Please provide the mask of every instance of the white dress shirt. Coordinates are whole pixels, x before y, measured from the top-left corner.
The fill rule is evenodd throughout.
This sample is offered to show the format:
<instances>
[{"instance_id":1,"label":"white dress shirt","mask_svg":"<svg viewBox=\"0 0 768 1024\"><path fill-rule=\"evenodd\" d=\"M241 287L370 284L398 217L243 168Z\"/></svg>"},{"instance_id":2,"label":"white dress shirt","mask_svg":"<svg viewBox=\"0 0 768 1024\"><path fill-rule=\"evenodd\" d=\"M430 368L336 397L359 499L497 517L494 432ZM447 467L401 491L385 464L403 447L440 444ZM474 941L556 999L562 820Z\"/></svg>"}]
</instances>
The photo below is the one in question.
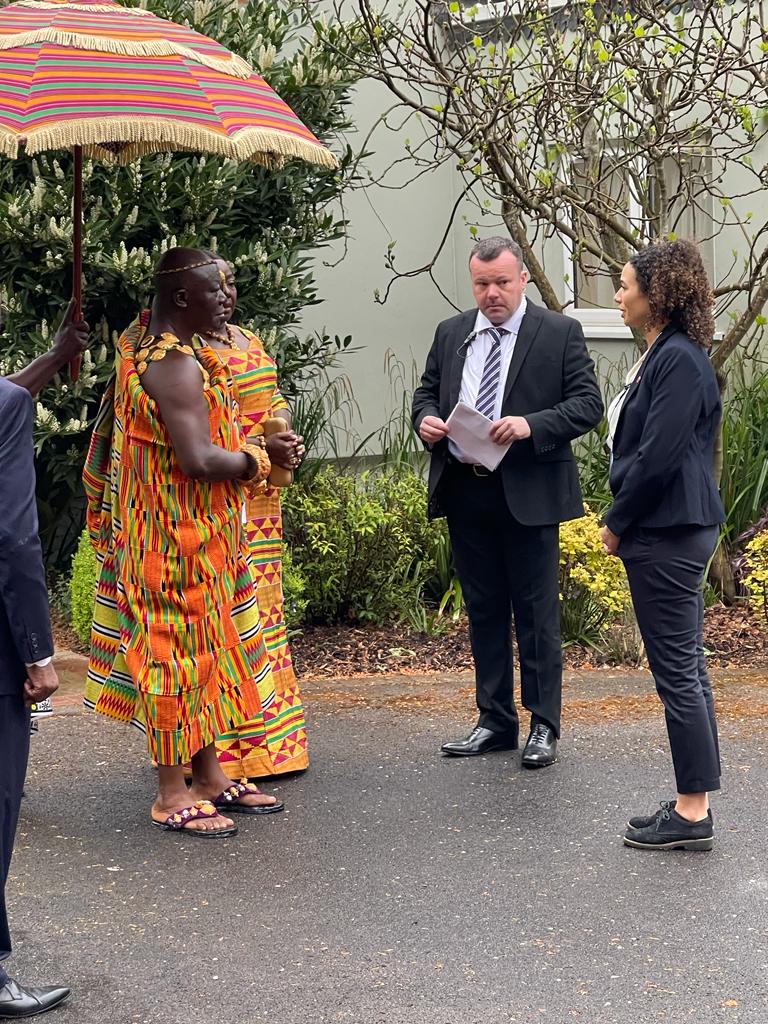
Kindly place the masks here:
<instances>
[{"instance_id":1,"label":"white dress shirt","mask_svg":"<svg viewBox=\"0 0 768 1024\"><path fill-rule=\"evenodd\" d=\"M518 334L527 306L527 301L524 295L519 307L505 323L498 325L492 324L482 312L478 310L474 328L475 336L467 348L459 395L459 401L474 409L485 365L494 340L488 329L494 328L505 331L501 339L500 348L501 360L499 384L490 422L498 420L501 416L501 409L506 382ZM459 447L449 437L448 442L450 453L459 461L466 461Z\"/></svg>"},{"instance_id":2,"label":"white dress shirt","mask_svg":"<svg viewBox=\"0 0 768 1024\"><path fill-rule=\"evenodd\" d=\"M641 370L649 349L647 349L626 374L624 388L620 391L609 405L606 416L608 425L608 431L606 442L611 454L611 461L615 434L623 407L627 397L629 388L634 382Z\"/></svg>"}]
</instances>

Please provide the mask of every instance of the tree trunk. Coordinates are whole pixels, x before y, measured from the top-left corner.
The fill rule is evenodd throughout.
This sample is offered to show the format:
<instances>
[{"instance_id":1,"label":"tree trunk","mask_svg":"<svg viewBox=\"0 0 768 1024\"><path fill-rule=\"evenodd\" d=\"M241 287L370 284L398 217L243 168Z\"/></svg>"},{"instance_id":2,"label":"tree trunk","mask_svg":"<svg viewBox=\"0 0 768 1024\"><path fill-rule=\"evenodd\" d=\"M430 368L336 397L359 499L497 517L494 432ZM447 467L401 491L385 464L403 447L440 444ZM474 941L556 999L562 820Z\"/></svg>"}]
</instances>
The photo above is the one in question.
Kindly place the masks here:
<instances>
[{"instance_id":1,"label":"tree trunk","mask_svg":"<svg viewBox=\"0 0 768 1024\"><path fill-rule=\"evenodd\" d=\"M710 582L717 591L726 605L732 605L736 598L736 584L728 545L722 540L714 555L710 566L709 575Z\"/></svg>"}]
</instances>

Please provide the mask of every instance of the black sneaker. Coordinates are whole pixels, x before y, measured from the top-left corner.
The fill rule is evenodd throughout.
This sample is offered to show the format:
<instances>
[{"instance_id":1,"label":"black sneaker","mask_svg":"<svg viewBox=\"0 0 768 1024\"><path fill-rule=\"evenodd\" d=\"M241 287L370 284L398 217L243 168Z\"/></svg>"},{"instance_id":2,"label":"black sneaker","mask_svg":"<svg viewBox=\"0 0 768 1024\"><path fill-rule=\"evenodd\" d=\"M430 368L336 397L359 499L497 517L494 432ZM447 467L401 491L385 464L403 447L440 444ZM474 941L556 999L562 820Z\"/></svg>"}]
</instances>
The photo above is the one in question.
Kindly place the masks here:
<instances>
[{"instance_id":1,"label":"black sneaker","mask_svg":"<svg viewBox=\"0 0 768 1024\"><path fill-rule=\"evenodd\" d=\"M654 818L651 824L643 828L629 828L624 836L624 845L641 849L681 849L699 851L710 851L713 846L713 824L710 816L698 822L691 822L679 815L673 808L669 807L669 802L663 802L661 808Z\"/></svg>"},{"instance_id":2,"label":"black sneaker","mask_svg":"<svg viewBox=\"0 0 768 1024\"><path fill-rule=\"evenodd\" d=\"M51 717L54 713L54 706L50 697L34 703L31 706L31 720L37 721L43 718Z\"/></svg>"},{"instance_id":3,"label":"black sneaker","mask_svg":"<svg viewBox=\"0 0 768 1024\"><path fill-rule=\"evenodd\" d=\"M627 829L641 829L646 828L654 823L659 812L657 811L650 815L633 817L627 823ZM662 801L660 806L669 810L673 810L676 806L677 801L675 799L668 801ZM711 807L707 812L710 820L713 822Z\"/></svg>"}]
</instances>

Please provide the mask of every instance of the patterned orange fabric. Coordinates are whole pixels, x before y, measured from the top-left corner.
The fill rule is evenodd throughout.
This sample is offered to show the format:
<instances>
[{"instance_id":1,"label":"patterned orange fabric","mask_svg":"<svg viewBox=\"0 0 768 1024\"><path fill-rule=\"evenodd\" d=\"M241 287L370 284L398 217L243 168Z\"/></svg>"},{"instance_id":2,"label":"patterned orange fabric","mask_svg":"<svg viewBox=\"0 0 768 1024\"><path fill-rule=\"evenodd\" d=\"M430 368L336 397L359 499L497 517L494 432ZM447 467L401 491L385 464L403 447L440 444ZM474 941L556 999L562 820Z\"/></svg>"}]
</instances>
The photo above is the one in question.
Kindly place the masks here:
<instances>
[{"instance_id":1,"label":"patterned orange fabric","mask_svg":"<svg viewBox=\"0 0 768 1024\"><path fill-rule=\"evenodd\" d=\"M88 502L88 527L101 563L96 601L85 704L110 717L145 728L150 754L161 765L183 764L218 737L261 715L262 702L274 689L261 631L241 514L244 490L235 480L208 484L183 475L156 405L142 387L134 356L147 342L147 313L130 327L119 341L114 385L108 390L94 431L84 476ZM211 349L196 344L192 357L201 365L212 442L231 452L241 445L236 405L228 372ZM169 349L169 335L149 347Z\"/></svg>"},{"instance_id":2,"label":"patterned orange fabric","mask_svg":"<svg viewBox=\"0 0 768 1024\"><path fill-rule=\"evenodd\" d=\"M262 629L271 667L274 690L263 703L260 716L220 739L217 748L220 764L230 778L266 776L304 769L308 766L307 734L302 698L293 668L284 619L282 584L282 523L279 490L268 488L265 492L247 501L245 509L246 528ZM288 406L279 391L275 364L256 335L243 331L250 343L249 350L217 349L216 354L228 366L237 387L242 432L247 439L257 433L262 422L287 410Z\"/></svg>"}]
</instances>

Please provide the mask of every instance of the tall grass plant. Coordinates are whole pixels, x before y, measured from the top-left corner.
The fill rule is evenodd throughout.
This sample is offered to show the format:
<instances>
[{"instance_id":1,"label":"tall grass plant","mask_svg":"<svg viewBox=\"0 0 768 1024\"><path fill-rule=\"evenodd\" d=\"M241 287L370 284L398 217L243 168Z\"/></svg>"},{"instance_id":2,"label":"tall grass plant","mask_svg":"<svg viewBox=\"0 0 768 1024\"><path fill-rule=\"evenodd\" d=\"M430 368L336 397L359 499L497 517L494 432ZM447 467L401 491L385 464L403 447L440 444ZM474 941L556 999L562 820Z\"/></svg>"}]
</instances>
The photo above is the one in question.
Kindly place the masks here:
<instances>
[{"instance_id":1,"label":"tall grass plant","mask_svg":"<svg viewBox=\"0 0 768 1024\"><path fill-rule=\"evenodd\" d=\"M723 463L721 483L721 492L726 514L723 536L732 549L738 539L762 514L768 504L768 368L764 363L740 361L732 364L724 397L723 434Z\"/></svg>"}]
</instances>

